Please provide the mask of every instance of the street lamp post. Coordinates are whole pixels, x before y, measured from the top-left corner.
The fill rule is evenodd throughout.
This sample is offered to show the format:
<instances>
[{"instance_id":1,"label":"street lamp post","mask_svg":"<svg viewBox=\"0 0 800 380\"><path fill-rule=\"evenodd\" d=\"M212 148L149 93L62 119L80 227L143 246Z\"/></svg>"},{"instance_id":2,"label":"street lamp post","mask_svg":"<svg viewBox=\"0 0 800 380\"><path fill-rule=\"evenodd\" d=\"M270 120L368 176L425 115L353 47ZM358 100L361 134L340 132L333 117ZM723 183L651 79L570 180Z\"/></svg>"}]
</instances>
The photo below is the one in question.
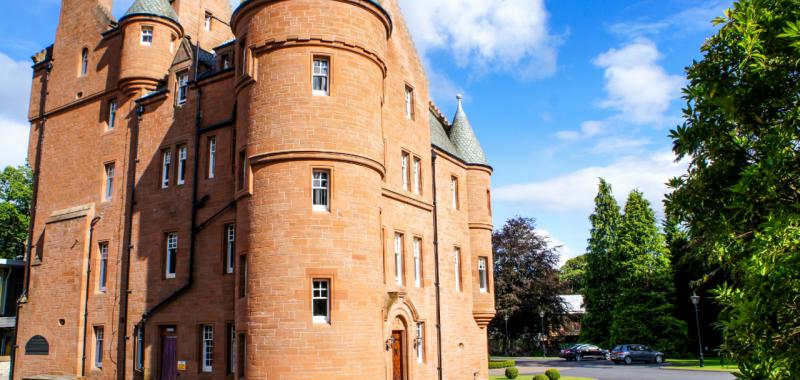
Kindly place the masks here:
<instances>
[{"instance_id":1,"label":"street lamp post","mask_svg":"<svg viewBox=\"0 0 800 380\"><path fill-rule=\"evenodd\" d=\"M543 320L545 313L543 310L540 310L539 315L540 315L541 327L540 344L542 348L543 358L546 357L546 354L544 342L544 322Z\"/></svg>"},{"instance_id":2,"label":"street lamp post","mask_svg":"<svg viewBox=\"0 0 800 380\"><path fill-rule=\"evenodd\" d=\"M700 367L704 367L704 363L703 348L701 340L701 332L699 322L699 315L698 306L700 298L694 291L691 297L690 295L690 299L694 307L695 312L697 329L698 337L700 363Z\"/></svg>"},{"instance_id":3,"label":"street lamp post","mask_svg":"<svg viewBox=\"0 0 800 380\"><path fill-rule=\"evenodd\" d=\"M506 314L504 314L505 328L505 336L504 355L508 356L509 339L508 332L508 324L509 316Z\"/></svg>"}]
</instances>

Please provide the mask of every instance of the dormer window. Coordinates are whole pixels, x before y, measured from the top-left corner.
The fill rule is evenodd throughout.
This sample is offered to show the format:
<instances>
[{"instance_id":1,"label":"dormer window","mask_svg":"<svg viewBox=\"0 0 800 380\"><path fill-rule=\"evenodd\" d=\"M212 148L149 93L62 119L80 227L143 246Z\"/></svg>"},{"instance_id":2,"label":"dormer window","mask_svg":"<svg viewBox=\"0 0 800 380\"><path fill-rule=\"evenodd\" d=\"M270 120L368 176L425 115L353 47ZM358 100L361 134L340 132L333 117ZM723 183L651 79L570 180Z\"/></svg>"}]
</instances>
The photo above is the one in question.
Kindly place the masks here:
<instances>
[{"instance_id":1,"label":"dormer window","mask_svg":"<svg viewBox=\"0 0 800 380\"><path fill-rule=\"evenodd\" d=\"M186 103L187 99L189 77L188 72L183 72L178 74L177 79L177 105L180 106Z\"/></svg>"},{"instance_id":2,"label":"dormer window","mask_svg":"<svg viewBox=\"0 0 800 380\"><path fill-rule=\"evenodd\" d=\"M141 45L147 46L151 46L152 45L153 37L153 28L148 26L143 26L141 32Z\"/></svg>"}]
</instances>

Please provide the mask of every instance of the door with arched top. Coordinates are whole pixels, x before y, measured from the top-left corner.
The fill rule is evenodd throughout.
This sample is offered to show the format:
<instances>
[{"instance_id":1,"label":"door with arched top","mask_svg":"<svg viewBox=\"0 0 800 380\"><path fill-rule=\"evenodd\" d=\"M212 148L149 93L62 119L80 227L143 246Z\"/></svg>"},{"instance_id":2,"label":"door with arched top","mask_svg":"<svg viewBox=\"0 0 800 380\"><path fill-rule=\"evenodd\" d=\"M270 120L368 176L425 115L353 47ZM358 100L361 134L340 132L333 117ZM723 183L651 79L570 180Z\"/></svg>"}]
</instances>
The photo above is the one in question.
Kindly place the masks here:
<instances>
[{"instance_id":1,"label":"door with arched top","mask_svg":"<svg viewBox=\"0 0 800 380\"><path fill-rule=\"evenodd\" d=\"M392 331L392 351L393 373L393 380L405 380L405 376L404 369L405 365L404 360L403 331Z\"/></svg>"}]
</instances>

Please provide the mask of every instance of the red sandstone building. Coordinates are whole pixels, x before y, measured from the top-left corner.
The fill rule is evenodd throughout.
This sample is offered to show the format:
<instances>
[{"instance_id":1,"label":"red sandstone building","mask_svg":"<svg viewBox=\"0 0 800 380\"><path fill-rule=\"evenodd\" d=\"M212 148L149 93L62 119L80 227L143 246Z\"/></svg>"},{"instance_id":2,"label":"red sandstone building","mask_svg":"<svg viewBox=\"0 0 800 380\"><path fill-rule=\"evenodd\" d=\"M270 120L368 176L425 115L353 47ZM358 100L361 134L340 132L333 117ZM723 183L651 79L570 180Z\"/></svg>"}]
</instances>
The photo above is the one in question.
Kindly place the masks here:
<instances>
[{"instance_id":1,"label":"red sandstone building","mask_svg":"<svg viewBox=\"0 0 800 380\"><path fill-rule=\"evenodd\" d=\"M34 57L29 160L35 171L33 220L25 292L20 303L13 378L173 379L431 379L466 380L487 378L486 326L494 315L491 246L490 168L460 104L452 123L430 103L427 78L395 0L247 0L232 13L228 0L137 0L121 20L111 17L112 0L64 0L54 45Z\"/></svg>"}]
</instances>

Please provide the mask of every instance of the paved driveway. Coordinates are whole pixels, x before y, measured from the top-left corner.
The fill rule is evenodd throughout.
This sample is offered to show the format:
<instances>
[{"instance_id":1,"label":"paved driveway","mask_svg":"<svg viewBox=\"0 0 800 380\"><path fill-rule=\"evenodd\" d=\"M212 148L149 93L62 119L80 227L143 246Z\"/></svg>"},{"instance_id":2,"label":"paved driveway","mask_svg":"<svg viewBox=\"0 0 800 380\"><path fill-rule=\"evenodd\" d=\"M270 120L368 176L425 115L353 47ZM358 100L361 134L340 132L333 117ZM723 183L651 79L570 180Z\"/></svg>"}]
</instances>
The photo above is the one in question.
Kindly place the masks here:
<instances>
[{"instance_id":1,"label":"paved driveway","mask_svg":"<svg viewBox=\"0 0 800 380\"><path fill-rule=\"evenodd\" d=\"M565 376L578 376L592 378L600 380L731 380L735 377L728 373L721 372L677 370L661 368L669 366L669 363L662 365L648 364L616 365L609 361L598 361L568 362L564 360L538 360L531 358L517 358L516 362L521 374L531 374L542 373L549 368L556 368ZM489 371L494 375L503 375L504 369Z\"/></svg>"}]
</instances>

